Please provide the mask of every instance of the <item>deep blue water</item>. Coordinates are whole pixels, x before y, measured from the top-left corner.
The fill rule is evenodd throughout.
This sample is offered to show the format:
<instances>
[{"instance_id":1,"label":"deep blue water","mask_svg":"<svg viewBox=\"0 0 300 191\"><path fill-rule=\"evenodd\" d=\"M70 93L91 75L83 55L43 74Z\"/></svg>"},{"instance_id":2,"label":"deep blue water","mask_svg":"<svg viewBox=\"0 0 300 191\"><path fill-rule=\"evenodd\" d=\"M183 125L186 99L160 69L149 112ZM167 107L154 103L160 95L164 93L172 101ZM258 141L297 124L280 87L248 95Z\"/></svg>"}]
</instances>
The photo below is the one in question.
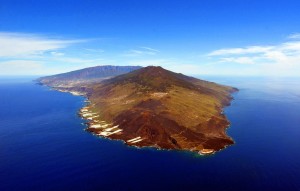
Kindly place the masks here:
<instances>
[{"instance_id":1,"label":"deep blue water","mask_svg":"<svg viewBox=\"0 0 300 191\"><path fill-rule=\"evenodd\" d=\"M45 87L36 85L30 79L14 80L0 79L0 191L13 190L203 190L237 190L242 191L251 190L300 190L300 79L287 79L208 77L203 77L207 79L237 87L241 90L234 95L235 99L230 107L226 108L225 112L231 122L231 126L228 130L228 134L235 140L236 144L212 156L204 157L187 152L173 151L160 151L153 149L138 149L129 147L120 142L99 138L84 131L83 120L77 116L77 112L84 104L84 99L70 94L53 91Z\"/></svg>"}]
</instances>

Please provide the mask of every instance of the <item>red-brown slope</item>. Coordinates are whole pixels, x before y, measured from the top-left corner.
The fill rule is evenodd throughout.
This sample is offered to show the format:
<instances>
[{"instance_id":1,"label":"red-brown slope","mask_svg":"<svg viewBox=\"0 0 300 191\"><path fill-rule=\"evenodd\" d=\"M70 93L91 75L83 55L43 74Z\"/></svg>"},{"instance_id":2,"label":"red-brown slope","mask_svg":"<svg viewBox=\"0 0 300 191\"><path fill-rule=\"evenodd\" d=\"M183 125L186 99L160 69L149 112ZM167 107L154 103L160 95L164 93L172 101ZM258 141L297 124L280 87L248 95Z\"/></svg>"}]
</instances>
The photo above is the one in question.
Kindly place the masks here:
<instances>
[{"instance_id":1,"label":"red-brown slope","mask_svg":"<svg viewBox=\"0 0 300 191\"><path fill-rule=\"evenodd\" d=\"M90 97L93 104L92 110L99 114L99 120L103 120L111 123L115 128L117 125L120 132L111 134L107 134L104 129L90 128L90 131L115 139L121 139L125 141L130 145L143 146L151 146L169 149L179 149L199 151L206 149L220 150L228 145L233 144L233 140L226 135L225 131L229 124L225 116L221 113L223 107L229 104L232 98L230 94L237 90L231 87L224 86L175 73L164 69L160 67L147 67L105 81L93 88L93 92ZM132 139L137 141L131 141Z\"/></svg>"}]
</instances>

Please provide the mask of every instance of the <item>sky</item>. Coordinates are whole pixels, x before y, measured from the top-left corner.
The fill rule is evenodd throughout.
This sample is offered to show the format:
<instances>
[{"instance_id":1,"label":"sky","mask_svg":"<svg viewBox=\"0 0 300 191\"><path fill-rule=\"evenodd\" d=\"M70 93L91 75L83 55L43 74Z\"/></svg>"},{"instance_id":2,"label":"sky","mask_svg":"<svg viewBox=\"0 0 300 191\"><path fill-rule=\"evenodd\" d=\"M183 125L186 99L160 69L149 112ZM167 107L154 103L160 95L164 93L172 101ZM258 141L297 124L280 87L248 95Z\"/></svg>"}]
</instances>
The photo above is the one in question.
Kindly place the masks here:
<instances>
[{"instance_id":1,"label":"sky","mask_svg":"<svg viewBox=\"0 0 300 191\"><path fill-rule=\"evenodd\" d=\"M300 76L300 1L294 0L175 0L14 0L0 0L0 76L13 75L48 75L65 72L98 65L138 65L143 66L158 65L175 72L194 75L227 75L250 76Z\"/></svg>"}]
</instances>

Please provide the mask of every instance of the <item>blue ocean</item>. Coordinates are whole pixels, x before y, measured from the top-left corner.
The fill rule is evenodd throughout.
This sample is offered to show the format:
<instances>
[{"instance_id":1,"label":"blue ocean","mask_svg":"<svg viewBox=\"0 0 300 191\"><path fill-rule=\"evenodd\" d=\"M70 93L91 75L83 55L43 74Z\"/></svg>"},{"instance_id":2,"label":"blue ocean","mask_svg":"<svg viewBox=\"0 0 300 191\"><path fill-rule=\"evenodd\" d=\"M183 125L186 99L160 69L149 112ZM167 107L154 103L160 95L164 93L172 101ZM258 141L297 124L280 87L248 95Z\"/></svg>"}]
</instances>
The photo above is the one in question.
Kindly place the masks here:
<instances>
[{"instance_id":1,"label":"blue ocean","mask_svg":"<svg viewBox=\"0 0 300 191\"><path fill-rule=\"evenodd\" d=\"M300 190L300 79L290 78L272 78L218 77L202 76L203 79L210 80L239 88L239 92L234 94L232 105L226 108L225 112L231 123L228 133L235 141L235 145L229 147L222 151L210 156L200 156L191 152L158 150L151 148L138 149L126 146L121 141L113 141L97 137L85 131L84 120L78 117L77 113L79 109L85 105L84 98L66 93L57 92L43 86L36 85L32 78L0 78L0 191L23 190L126 190L234 190L240 191L267 190Z\"/></svg>"}]
</instances>

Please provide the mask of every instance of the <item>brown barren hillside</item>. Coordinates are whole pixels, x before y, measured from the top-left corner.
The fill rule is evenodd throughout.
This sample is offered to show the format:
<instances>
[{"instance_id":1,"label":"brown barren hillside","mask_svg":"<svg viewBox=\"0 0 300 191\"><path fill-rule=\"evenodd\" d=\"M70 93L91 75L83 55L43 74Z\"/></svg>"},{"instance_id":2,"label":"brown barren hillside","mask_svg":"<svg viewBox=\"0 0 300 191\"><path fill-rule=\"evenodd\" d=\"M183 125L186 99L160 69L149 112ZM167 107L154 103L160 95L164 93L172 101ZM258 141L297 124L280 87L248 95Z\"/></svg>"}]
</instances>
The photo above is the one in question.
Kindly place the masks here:
<instances>
[{"instance_id":1,"label":"brown barren hillside","mask_svg":"<svg viewBox=\"0 0 300 191\"><path fill-rule=\"evenodd\" d=\"M230 125L222 111L224 107L229 105L232 98L231 94L238 89L201 80L181 74L172 72L159 67L150 66L104 80L92 81L78 80L74 72L67 75L62 74L51 77L40 78L39 82L59 90L73 93L77 95L85 95L89 100L90 104L80 110L80 114L87 119L89 125L88 130L98 135L112 139L124 140L126 144L140 147L149 146L166 149L174 149L195 151L204 154L208 154L222 149L234 143L232 139L226 134L226 128ZM92 77L97 79L97 74ZM66 77L68 80L66 84Z\"/></svg>"},{"instance_id":2,"label":"brown barren hillside","mask_svg":"<svg viewBox=\"0 0 300 191\"><path fill-rule=\"evenodd\" d=\"M124 140L128 145L141 146L151 146L159 148L188 150L206 153L210 153L224 148L234 143L232 139L226 135L226 129L229 125L228 121L222 113L222 109L229 104L232 98L230 94L238 90L237 89L201 80L166 70L160 67L149 66L138 70L106 80L92 86L92 91L88 98L92 103L81 111L83 116L90 120L90 125L88 130L98 135L116 139Z\"/></svg>"}]
</instances>

